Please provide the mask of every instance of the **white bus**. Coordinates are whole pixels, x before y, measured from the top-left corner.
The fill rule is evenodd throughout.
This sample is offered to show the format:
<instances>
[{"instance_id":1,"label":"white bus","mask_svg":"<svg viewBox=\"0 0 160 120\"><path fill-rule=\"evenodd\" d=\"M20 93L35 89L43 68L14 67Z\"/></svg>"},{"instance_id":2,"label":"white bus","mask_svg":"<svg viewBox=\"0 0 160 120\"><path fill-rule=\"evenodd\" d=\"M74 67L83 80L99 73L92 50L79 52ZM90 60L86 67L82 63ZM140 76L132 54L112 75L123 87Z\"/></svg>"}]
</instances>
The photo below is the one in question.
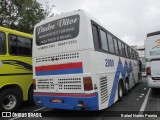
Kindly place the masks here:
<instances>
[{"instance_id":1,"label":"white bus","mask_svg":"<svg viewBox=\"0 0 160 120\"><path fill-rule=\"evenodd\" d=\"M148 86L151 88L160 88L160 31L156 31L158 32L149 33L147 34L147 38L145 42L146 60L146 68L147 78Z\"/></svg>"},{"instance_id":2,"label":"white bus","mask_svg":"<svg viewBox=\"0 0 160 120\"><path fill-rule=\"evenodd\" d=\"M70 12L63 14L57 15L51 18L45 20L36 25L34 31L33 56L33 66L34 92L34 100L37 105L46 107L51 108L66 109L71 110L84 110L89 111L105 109L115 103L118 99L122 99L123 95L132 87L138 82L138 73L139 69L138 62L138 53L132 48L126 44L104 28L101 24L81 9L77 11Z\"/></svg>"}]
</instances>

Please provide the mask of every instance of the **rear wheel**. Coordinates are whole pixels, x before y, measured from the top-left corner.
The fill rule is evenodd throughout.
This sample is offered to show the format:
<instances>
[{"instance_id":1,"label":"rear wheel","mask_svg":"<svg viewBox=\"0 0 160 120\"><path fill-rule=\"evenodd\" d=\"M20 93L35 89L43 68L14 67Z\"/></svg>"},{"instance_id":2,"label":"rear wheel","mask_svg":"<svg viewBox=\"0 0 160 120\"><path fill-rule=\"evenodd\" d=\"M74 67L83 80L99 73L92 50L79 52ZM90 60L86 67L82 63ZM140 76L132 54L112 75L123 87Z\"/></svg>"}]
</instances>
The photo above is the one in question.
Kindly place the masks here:
<instances>
[{"instance_id":1,"label":"rear wheel","mask_svg":"<svg viewBox=\"0 0 160 120\"><path fill-rule=\"evenodd\" d=\"M118 101L122 101L124 91L123 88L123 83L120 81L118 85Z\"/></svg>"},{"instance_id":2,"label":"rear wheel","mask_svg":"<svg viewBox=\"0 0 160 120\"><path fill-rule=\"evenodd\" d=\"M19 108L21 104L22 100L21 101L21 96L20 96L18 91L15 89L10 88L8 89L2 90L0 94L0 110L5 111L17 111Z\"/></svg>"},{"instance_id":3,"label":"rear wheel","mask_svg":"<svg viewBox=\"0 0 160 120\"><path fill-rule=\"evenodd\" d=\"M125 83L125 95L127 95L130 89L129 82L127 80Z\"/></svg>"}]
</instances>

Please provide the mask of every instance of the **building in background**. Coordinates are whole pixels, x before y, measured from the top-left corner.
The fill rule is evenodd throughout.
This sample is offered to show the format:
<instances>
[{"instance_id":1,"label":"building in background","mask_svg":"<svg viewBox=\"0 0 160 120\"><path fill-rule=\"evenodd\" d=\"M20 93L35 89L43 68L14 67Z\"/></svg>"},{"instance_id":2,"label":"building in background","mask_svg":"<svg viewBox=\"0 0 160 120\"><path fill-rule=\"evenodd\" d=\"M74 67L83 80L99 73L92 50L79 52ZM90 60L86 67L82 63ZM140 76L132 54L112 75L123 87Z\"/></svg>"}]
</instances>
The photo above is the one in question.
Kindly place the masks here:
<instances>
[{"instance_id":1,"label":"building in background","mask_svg":"<svg viewBox=\"0 0 160 120\"><path fill-rule=\"evenodd\" d=\"M139 46L135 45L137 46L131 46L138 51L140 59L142 63L142 75L145 76L146 76L146 72L145 61L145 48L143 44L143 46Z\"/></svg>"}]
</instances>

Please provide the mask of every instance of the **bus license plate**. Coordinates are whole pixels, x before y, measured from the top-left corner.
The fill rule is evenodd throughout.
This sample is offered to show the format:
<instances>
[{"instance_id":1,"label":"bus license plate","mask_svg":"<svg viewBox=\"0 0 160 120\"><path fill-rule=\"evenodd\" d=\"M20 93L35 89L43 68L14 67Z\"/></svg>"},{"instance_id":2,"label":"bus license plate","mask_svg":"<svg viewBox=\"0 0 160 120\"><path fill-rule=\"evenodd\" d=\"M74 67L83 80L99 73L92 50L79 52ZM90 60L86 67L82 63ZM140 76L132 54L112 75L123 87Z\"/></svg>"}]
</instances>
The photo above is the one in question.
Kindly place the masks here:
<instances>
[{"instance_id":1,"label":"bus license plate","mask_svg":"<svg viewBox=\"0 0 160 120\"><path fill-rule=\"evenodd\" d=\"M57 103L62 103L62 99L55 98L57 99L54 98L50 100L52 101L50 102Z\"/></svg>"}]
</instances>

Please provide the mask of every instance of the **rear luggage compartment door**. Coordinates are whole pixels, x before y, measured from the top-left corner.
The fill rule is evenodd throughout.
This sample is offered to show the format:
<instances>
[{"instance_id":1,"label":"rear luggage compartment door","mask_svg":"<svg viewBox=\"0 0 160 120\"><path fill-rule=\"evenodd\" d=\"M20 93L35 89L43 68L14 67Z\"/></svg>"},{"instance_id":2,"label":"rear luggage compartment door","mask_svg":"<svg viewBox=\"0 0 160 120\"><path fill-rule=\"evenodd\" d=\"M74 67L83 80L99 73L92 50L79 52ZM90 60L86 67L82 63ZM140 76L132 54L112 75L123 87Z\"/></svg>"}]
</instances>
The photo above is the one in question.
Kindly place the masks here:
<instances>
[{"instance_id":1,"label":"rear luggage compartment door","mask_svg":"<svg viewBox=\"0 0 160 120\"><path fill-rule=\"evenodd\" d=\"M155 61L151 61L151 77L155 78L156 79L160 79L160 60L153 60Z\"/></svg>"}]
</instances>

